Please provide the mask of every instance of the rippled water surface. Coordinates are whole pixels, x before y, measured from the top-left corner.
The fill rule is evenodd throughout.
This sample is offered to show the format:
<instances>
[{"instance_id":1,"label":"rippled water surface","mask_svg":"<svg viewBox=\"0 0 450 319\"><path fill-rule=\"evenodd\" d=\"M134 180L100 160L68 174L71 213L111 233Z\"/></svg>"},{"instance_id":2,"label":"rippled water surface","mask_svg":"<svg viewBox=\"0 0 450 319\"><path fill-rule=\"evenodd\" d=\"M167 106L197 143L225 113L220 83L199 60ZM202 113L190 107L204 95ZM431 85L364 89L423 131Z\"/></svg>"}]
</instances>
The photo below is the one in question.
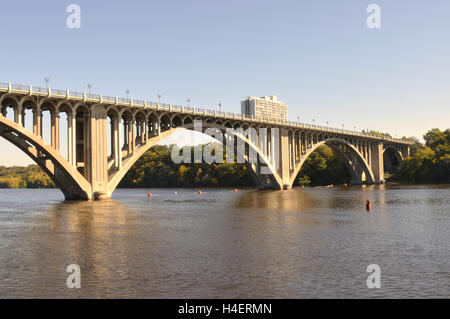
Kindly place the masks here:
<instances>
[{"instance_id":1,"label":"rippled water surface","mask_svg":"<svg viewBox=\"0 0 450 319\"><path fill-rule=\"evenodd\" d=\"M177 298L321 298L394 297L450 297L450 186L439 186L382 186L339 188L311 188L286 191L266 191L218 189L206 190L199 196L196 190L176 189L129 190L118 189L111 200L94 202L64 202L59 190L0 190L0 297L51 297L98 298L102 297ZM81 289L68 289L66 285L66 266L77 263L81 268ZM369 264L378 264L381 268L381 289L368 289L366 268ZM364 204L367 199L372 202L372 211L366 212ZM146 195L150 190L153 195L150 200Z\"/></svg>"}]
</instances>

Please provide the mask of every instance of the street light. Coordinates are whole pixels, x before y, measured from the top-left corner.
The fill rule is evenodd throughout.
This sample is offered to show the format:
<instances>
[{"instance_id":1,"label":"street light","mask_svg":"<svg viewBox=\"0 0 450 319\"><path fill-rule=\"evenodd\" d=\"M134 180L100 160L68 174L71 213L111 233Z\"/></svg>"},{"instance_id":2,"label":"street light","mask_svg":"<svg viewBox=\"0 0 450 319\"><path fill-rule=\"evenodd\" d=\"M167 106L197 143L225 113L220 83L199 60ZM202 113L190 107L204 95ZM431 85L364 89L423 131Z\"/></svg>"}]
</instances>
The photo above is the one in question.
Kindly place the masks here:
<instances>
[{"instance_id":1,"label":"street light","mask_svg":"<svg viewBox=\"0 0 450 319\"><path fill-rule=\"evenodd\" d=\"M157 94L158 100L158 106L160 104L161 94Z\"/></svg>"},{"instance_id":2,"label":"street light","mask_svg":"<svg viewBox=\"0 0 450 319\"><path fill-rule=\"evenodd\" d=\"M300 121L300 117L298 115L297 117L297 121L299 124Z\"/></svg>"},{"instance_id":3,"label":"street light","mask_svg":"<svg viewBox=\"0 0 450 319\"><path fill-rule=\"evenodd\" d=\"M92 87L92 84L87 84L88 90L88 94L90 94L90 91Z\"/></svg>"},{"instance_id":4,"label":"street light","mask_svg":"<svg viewBox=\"0 0 450 319\"><path fill-rule=\"evenodd\" d=\"M188 106L189 108L190 106L190 102L192 101L188 98L187 100Z\"/></svg>"},{"instance_id":5,"label":"street light","mask_svg":"<svg viewBox=\"0 0 450 319\"><path fill-rule=\"evenodd\" d=\"M50 78L49 77L45 77L44 79L46 83L46 87L48 90L48 83L50 80Z\"/></svg>"},{"instance_id":6,"label":"street light","mask_svg":"<svg viewBox=\"0 0 450 319\"><path fill-rule=\"evenodd\" d=\"M329 125L329 121L326 121L327 127Z\"/></svg>"},{"instance_id":7,"label":"street light","mask_svg":"<svg viewBox=\"0 0 450 319\"><path fill-rule=\"evenodd\" d=\"M222 102L220 100L218 104L219 110L220 113L221 111Z\"/></svg>"},{"instance_id":8,"label":"street light","mask_svg":"<svg viewBox=\"0 0 450 319\"><path fill-rule=\"evenodd\" d=\"M127 99L128 101L130 91L131 90L127 89L125 91L127 95Z\"/></svg>"}]
</instances>

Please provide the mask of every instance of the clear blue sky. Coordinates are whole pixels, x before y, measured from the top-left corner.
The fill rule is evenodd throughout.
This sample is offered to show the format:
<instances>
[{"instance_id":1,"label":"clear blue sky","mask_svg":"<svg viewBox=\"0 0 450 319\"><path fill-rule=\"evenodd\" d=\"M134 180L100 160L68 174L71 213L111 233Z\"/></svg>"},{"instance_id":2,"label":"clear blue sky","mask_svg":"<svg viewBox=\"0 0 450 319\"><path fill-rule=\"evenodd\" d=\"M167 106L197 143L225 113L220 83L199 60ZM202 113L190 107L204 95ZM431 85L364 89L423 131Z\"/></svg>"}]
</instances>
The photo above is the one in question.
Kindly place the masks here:
<instances>
[{"instance_id":1,"label":"clear blue sky","mask_svg":"<svg viewBox=\"0 0 450 319\"><path fill-rule=\"evenodd\" d=\"M1 41L0 60L0 81L45 86L44 76L51 77L50 86L63 89L86 90L87 83L93 83L92 91L109 95L125 95L125 89L130 89L132 98L156 100L156 94L161 93L163 102L182 104L190 97L192 105L214 108L219 100L223 101L223 110L240 113L240 100L248 95L259 96L275 94L288 105L290 119L325 124L326 120L332 126L387 131L393 135L421 137L428 129L435 127L444 129L450 126L450 0L388 0L353 1L319 0L271 1L259 0L99 1L17 1L2 1L0 16ZM26 156L2 139L0 145L0 165L29 163ZM372 3L381 5L381 29L368 29L366 25L366 7ZM81 29L68 29L66 8L71 2L81 5Z\"/></svg>"}]
</instances>

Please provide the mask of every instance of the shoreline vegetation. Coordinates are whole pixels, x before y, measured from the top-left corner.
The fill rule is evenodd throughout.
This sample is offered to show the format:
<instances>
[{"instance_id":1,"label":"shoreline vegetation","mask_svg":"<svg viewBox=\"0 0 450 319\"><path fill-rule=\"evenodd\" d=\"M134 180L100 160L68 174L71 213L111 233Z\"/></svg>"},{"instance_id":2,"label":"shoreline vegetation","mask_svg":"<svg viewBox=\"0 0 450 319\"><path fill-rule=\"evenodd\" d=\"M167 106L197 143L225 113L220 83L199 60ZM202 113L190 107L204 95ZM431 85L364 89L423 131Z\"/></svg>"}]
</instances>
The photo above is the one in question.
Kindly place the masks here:
<instances>
[{"instance_id":1,"label":"shoreline vegetation","mask_svg":"<svg viewBox=\"0 0 450 319\"><path fill-rule=\"evenodd\" d=\"M175 164L171 158L171 151L173 146L155 146L146 152L135 164L126 175L119 185L119 188L151 188L155 187L168 188L207 187L254 187L253 181L244 164L233 163L211 164L204 163L186 164ZM429 183L450 183L450 129L443 131L432 129L424 135L425 145L421 144L415 137L410 139L416 142L411 148L411 156L405 159L398 169L390 174L386 181L388 183L424 184ZM350 183L350 175L340 157L330 147L322 146L308 157L296 179L294 186L308 185L312 186L341 185ZM11 167L0 166L0 188L54 188L55 186L51 179L36 165L30 165L26 167L15 166Z\"/></svg>"}]
</instances>

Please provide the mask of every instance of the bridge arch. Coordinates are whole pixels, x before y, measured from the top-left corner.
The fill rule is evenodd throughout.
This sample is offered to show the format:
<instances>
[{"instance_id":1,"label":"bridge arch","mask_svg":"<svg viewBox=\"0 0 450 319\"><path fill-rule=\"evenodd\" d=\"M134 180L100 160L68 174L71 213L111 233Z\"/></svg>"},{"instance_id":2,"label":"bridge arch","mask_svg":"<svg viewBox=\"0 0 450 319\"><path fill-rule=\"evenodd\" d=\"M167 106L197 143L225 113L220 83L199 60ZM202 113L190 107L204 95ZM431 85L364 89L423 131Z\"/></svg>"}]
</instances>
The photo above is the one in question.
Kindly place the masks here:
<instances>
[{"instance_id":1,"label":"bridge arch","mask_svg":"<svg viewBox=\"0 0 450 319\"><path fill-rule=\"evenodd\" d=\"M233 135L238 139L242 140L248 148L254 150L261 160L257 163L249 163L248 159L248 155L245 156L246 164L252 178L255 182L257 186L262 188L266 185L271 184L278 188L282 188L282 180L270 161L266 156L253 141L249 140L246 136L238 132L233 132ZM159 142L177 132L184 130L194 130L194 123L190 123L161 132L160 135L154 137L148 140L148 142L140 148L135 150L135 153L129 158L124 161L121 169L113 174L109 179L109 183L108 188L110 196L126 174L141 156L149 149L154 146ZM202 126L203 135L205 129L212 128L218 129L225 135L227 127L203 121ZM257 173L260 165L265 165L271 173L262 175Z\"/></svg>"},{"instance_id":2,"label":"bridge arch","mask_svg":"<svg viewBox=\"0 0 450 319\"><path fill-rule=\"evenodd\" d=\"M338 153L343 159L352 177L352 182L357 183L361 183L361 173L364 172L368 183L375 183L374 175L368 163L359 149L346 140L339 137L329 137L309 146L311 148L307 148L294 170L290 180L290 187L294 184L296 178L307 158L321 146L326 145L330 147ZM345 151L340 148L345 147Z\"/></svg>"},{"instance_id":3,"label":"bridge arch","mask_svg":"<svg viewBox=\"0 0 450 319\"><path fill-rule=\"evenodd\" d=\"M402 152L399 149L392 145L387 145L383 150L383 154L387 152L392 152L392 153L400 162L404 160Z\"/></svg>"},{"instance_id":4,"label":"bridge arch","mask_svg":"<svg viewBox=\"0 0 450 319\"><path fill-rule=\"evenodd\" d=\"M172 123L170 118L168 114L162 114L160 118L160 126L161 132L164 132L170 130L172 126Z\"/></svg>"},{"instance_id":5,"label":"bridge arch","mask_svg":"<svg viewBox=\"0 0 450 319\"><path fill-rule=\"evenodd\" d=\"M387 145L383 150L383 155L384 171L388 173L394 173L403 161L403 156L400 150L395 147L395 146L391 145Z\"/></svg>"},{"instance_id":6,"label":"bridge arch","mask_svg":"<svg viewBox=\"0 0 450 319\"><path fill-rule=\"evenodd\" d=\"M91 199L91 184L57 151L49 145L45 143L42 139L20 125L10 120L3 116L0 116L0 136L4 138L20 149L42 168L45 172L60 189L63 193L66 200L84 199L83 200Z\"/></svg>"}]
</instances>

